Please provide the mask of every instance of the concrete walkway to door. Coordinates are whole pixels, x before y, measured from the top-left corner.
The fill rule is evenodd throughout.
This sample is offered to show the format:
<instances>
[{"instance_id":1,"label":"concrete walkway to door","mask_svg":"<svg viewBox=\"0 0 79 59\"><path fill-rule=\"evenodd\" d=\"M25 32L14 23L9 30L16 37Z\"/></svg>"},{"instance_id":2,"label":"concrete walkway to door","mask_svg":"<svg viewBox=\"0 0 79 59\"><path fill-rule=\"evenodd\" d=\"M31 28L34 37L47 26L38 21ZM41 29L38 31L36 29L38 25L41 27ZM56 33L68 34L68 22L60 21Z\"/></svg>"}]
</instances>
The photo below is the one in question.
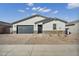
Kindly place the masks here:
<instances>
[{"instance_id":1,"label":"concrete walkway to door","mask_svg":"<svg viewBox=\"0 0 79 59\"><path fill-rule=\"evenodd\" d=\"M0 45L0 56L75 56L79 55L79 45Z\"/></svg>"}]
</instances>

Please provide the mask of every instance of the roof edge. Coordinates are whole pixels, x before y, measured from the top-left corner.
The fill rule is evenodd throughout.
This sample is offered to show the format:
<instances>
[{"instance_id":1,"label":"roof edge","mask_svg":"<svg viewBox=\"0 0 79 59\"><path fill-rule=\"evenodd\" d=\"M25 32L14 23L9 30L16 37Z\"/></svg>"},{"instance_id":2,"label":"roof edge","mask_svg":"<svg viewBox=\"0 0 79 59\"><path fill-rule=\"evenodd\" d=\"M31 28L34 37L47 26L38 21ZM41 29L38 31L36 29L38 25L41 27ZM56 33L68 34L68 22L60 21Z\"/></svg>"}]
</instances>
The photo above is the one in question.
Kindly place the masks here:
<instances>
[{"instance_id":1,"label":"roof edge","mask_svg":"<svg viewBox=\"0 0 79 59\"><path fill-rule=\"evenodd\" d=\"M63 20L60 19L55 17L55 18L48 17L37 14L35 15L33 15L23 19L16 21L10 24L15 24L19 22L24 21L26 20L37 16L46 18L50 19L48 18L53 19L59 20L65 23L69 23L67 21Z\"/></svg>"},{"instance_id":2,"label":"roof edge","mask_svg":"<svg viewBox=\"0 0 79 59\"><path fill-rule=\"evenodd\" d=\"M24 21L31 18L38 16L46 18L48 18L48 17L37 14L35 15L33 15L20 20L16 21L10 24L15 24L19 22Z\"/></svg>"},{"instance_id":3,"label":"roof edge","mask_svg":"<svg viewBox=\"0 0 79 59\"><path fill-rule=\"evenodd\" d=\"M3 25L11 26L11 23L6 22L2 21L0 21L2 26Z\"/></svg>"}]
</instances>

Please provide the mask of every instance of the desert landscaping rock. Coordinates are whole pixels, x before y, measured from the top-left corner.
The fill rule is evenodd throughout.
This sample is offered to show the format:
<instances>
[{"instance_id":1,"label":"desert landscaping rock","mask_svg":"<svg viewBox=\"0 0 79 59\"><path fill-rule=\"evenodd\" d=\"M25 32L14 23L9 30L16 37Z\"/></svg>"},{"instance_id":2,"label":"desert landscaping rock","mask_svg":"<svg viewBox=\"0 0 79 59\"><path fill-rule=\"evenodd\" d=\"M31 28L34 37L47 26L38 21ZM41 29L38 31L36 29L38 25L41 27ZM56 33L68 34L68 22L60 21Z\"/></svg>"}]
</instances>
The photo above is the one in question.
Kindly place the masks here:
<instances>
[{"instance_id":1,"label":"desert landscaping rock","mask_svg":"<svg viewBox=\"0 0 79 59\"><path fill-rule=\"evenodd\" d=\"M79 43L78 45L79 39L77 34L77 36L73 35L69 35L66 37L63 35L59 35L59 36L56 34L1 34L0 37L0 56L75 56L79 55Z\"/></svg>"},{"instance_id":2,"label":"desert landscaping rock","mask_svg":"<svg viewBox=\"0 0 79 59\"><path fill-rule=\"evenodd\" d=\"M0 37L0 44L78 44L79 40L78 36L77 38L76 35L69 35L66 37L62 34L58 36L57 34L1 34Z\"/></svg>"}]
</instances>

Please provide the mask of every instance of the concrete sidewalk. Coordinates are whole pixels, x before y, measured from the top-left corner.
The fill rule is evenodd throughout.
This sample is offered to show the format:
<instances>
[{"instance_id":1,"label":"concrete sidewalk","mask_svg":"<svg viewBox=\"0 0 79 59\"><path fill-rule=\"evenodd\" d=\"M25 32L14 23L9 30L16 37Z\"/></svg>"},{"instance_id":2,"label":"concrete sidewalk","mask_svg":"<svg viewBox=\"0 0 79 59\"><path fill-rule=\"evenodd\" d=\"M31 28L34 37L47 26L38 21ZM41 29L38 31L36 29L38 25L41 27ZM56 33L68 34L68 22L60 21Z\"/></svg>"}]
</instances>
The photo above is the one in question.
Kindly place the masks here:
<instances>
[{"instance_id":1,"label":"concrete sidewalk","mask_svg":"<svg viewBox=\"0 0 79 59\"><path fill-rule=\"evenodd\" d=\"M79 55L79 45L0 45L0 56L75 56Z\"/></svg>"}]
</instances>

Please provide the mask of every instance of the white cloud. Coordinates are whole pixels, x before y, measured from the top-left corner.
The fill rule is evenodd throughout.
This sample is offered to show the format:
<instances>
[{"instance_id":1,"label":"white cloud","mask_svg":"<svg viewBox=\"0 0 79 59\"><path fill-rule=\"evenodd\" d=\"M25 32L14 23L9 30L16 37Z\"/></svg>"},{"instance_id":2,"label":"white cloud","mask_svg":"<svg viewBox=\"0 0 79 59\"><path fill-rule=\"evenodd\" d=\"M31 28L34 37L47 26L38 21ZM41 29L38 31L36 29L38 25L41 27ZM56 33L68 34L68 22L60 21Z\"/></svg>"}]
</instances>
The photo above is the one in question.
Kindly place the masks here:
<instances>
[{"instance_id":1,"label":"white cloud","mask_svg":"<svg viewBox=\"0 0 79 59\"><path fill-rule=\"evenodd\" d=\"M33 7L32 10L37 11L41 8L39 7Z\"/></svg>"},{"instance_id":2,"label":"white cloud","mask_svg":"<svg viewBox=\"0 0 79 59\"><path fill-rule=\"evenodd\" d=\"M36 11L38 9L35 7L33 7L32 10Z\"/></svg>"},{"instance_id":3,"label":"white cloud","mask_svg":"<svg viewBox=\"0 0 79 59\"><path fill-rule=\"evenodd\" d=\"M60 11L56 10L51 12L52 14L56 14Z\"/></svg>"},{"instance_id":4,"label":"white cloud","mask_svg":"<svg viewBox=\"0 0 79 59\"><path fill-rule=\"evenodd\" d=\"M71 19L67 16L66 16L63 18L69 22L73 20L69 20Z\"/></svg>"},{"instance_id":5,"label":"white cloud","mask_svg":"<svg viewBox=\"0 0 79 59\"><path fill-rule=\"evenodd\" d=\"M27 7L26 10L27 10L31 9Z\"/></svg>"},{"instance_id":6,"label":"white cloud","mask_svg":"<svg viewBox=\"0 0 79 59\"><path fill-rule=\"evenodd\" d=\"M32 13L32 15L36 15L38 13Z\"/></svg>"},{"instance_id":7,"label":"white cloud","mask_svg":"<svg viewBox=\"0 0 79 59\"><path fill-rule=\"evenodd\" d=\"M21 9L19 10L17 11L23 13L26 11Z\"/></svg>"},{"instance_id":8,"label":"white cloud","mask_svg":"<svg viewBox=\"0 0 79 59\"><path fill-rule=\"evenodd\" d=\"M67 7L69 9L78 8L79 7L79 3L69 3Z\"/></svg>"},{"instance_id":9,"label":"white cloud","mask_svg":"<svg viewBox=\"0 0 79 59\"><path fill-rule=\"evenodd\" d=\"M50 12L52 10L50 9L49 9L45 7L43 8L41 8L37 11L44 12Z\"/></svg>"},{"instance_id":10,"label":"white cloud","mask_svg":"<svg viewBox=\"0 0 79 59\"><path fill-rule=\"evenodd\" d=\"M29 6L33 6L35 4L31 3L26 4Z\"/></svg>"},{"instance_id":11,"label":"white cloud","mask_svg":"<svg viewBox=\"0 0 79 59\"><path fill-rule=\"evenodd\" d=\"M32 10L40 12L50 12L52 10L45 7L41 8L42 7L33 7Z\"/></svg>"},{"instance_id":12,"label":"white cloud","mask_svg":"<svg viewBox=\"0 0 79 59\"><path fill-rule=\"evenodd\" d=\"M56 14L60 11L56 10L52 13Z\"/></svg>"}]
</instances>

